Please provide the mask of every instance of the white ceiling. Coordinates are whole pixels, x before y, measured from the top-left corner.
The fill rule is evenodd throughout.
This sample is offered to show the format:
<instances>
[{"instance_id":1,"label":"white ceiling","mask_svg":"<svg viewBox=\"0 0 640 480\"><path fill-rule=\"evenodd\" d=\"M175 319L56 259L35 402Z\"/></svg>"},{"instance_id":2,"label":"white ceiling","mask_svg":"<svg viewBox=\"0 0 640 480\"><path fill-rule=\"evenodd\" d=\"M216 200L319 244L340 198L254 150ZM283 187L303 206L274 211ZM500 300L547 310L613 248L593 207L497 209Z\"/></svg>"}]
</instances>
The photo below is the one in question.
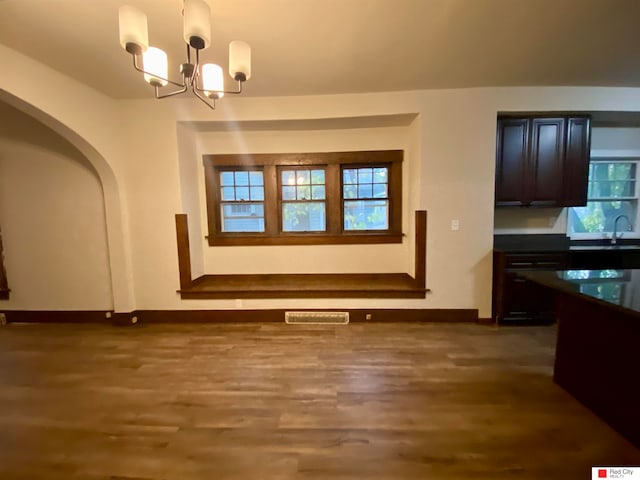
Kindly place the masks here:
<instances>
[{"instance_id":1,"label":"white ceiling","mask_svg":"<svg viewBox=\"0 0 640 480\"><path fill-rule=\"evenodd\" d=\"M226 71L228 42L239 38L252 45L253 73L244 90L249 96L324 94L484 86L545 85L640 86L640 39L638 33L640 0L208 0L212 8L212 46L203 52L202 60L221 64ZM0 0L0 42L115 98L150 97L153 93L131 66L131 58L118 44L118 7L124 3L136 6L148 15L150 44L166 50L178 81L178 64L184 61L185 48L182 38L182 0Z\"/></svg>"}]
</instances>

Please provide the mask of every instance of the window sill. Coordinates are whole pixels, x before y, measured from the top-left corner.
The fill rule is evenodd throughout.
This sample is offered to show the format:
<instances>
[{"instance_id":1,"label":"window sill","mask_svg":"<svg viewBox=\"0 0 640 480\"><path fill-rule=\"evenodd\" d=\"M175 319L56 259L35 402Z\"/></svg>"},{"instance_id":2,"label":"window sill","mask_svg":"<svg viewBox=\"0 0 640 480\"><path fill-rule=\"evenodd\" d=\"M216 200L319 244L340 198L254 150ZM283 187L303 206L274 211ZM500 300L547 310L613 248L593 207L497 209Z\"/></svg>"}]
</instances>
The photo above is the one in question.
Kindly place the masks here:
<instances>
[{"instance_id":1,"label":"window sill","mask_svg":"<svg viewBox=\"0 0 640 480\"><path fill-rule=\"evenodd\" d=\"M244 275L204 275L194 280L189 287L179 290L182 299L275 298L425 298L428 290L407 273L364 274L266 274Z\"/></svg>"},{"instance_id":2,"label":"window sill","mask_svg":"<svg viewBox=\"0 0 640 480\"><path fill-rule=\"evenodd\" d=\"M268 245L325 245L348 244L382 244L401 243L404 235L400 233L358 233L356 234L330 235L318 234L306 234L279 236L237 235L219 235L206 237L210 246L245 246Z\"/></svg>"}]
</instances>

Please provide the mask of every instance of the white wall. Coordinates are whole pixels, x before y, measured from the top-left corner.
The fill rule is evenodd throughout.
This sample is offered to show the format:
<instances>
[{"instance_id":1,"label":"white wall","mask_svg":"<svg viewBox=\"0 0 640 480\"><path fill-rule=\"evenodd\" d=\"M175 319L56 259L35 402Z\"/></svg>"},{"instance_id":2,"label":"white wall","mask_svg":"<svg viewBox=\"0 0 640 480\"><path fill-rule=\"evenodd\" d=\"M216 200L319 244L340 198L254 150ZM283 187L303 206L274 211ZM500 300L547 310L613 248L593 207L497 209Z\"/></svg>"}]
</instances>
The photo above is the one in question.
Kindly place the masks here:
<instances>
[{"instance_id":1,"label":"white wall","mask_svg":"<svg viewBox=\"0 0 640 480\"><path fill-rule=\"evenodd\" d=\"M592 128L592 143L591 154L596 157L603 156L640 157L640 128L630 128L609 127L605 128Z\"/></svg>"},{"instance_id":2,"label":"white wall","mask_svg":"<svg viewBox=\"0 0 640 480\"><path fill-rule=\"evenodd\" d=\"M281 247L268 246L258 247L205 247L204 252L204 271L210 273L385 273L413 271L414 266L408 261L407 246L414 240L405 236L404 244L366 245L344 245ZM405 151L403 166L403 184L407 184L412 163L419 161L409 149L409 127L381 127L377 128L360 128L286 131L246 131L230 133L202 133L198 135L198 151L196 156L187 160L198 164L197 192L200 206L200 227L202 232L207 232L206 203L202 154L246 153L285 153L399 149ZM403 233L407 232L409 221L415 208L408 200L408 192L406 188L403 192Z\"/></svg>"},{"instance_id":3,"label":"white wall","mask_svg":"<svg viewBox=\"0 0 640 480\"><path fill-rule=\"evenodd\" d=\"M67 140L82 153L95 169L101 181L104 200L114 310L121 312L128 312L135 308L134 287L130 240L131 236L128 225L126 190L119 184L126 176L123 171L129 159L122 140L129 126L120 103L52 69L0 44L0 65L12 65L0 77L0 102L5 102L25 112Z\"/></svg>"},{"instance_id":4,"label":"white wall","mask_svg":"<svg viewBox=\"0 0 640 480\"><path fill-rule=\"evenodd\" d=\"M0 103L0 124L4 125L0 133L0 223L3 229L5 260L11 293L10 301L2 302L2 308L33 310L111 310L113 306L106 234L104 205L101 186L93 167L76 149L49 129L16 109Z\"/></svg>"}]
</instances>

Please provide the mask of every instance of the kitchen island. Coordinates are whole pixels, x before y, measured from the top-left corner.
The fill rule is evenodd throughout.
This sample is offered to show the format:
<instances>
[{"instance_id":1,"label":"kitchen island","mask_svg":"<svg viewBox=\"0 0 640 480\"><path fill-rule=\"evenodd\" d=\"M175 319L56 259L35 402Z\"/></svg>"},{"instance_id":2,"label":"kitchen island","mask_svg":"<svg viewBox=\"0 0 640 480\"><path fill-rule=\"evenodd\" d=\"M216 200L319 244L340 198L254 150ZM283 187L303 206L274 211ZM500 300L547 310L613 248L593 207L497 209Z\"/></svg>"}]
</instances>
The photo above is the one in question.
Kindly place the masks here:
<instances>
[{"instance_id":1,"label":"kitchen island","mask_svg":"<svg viewBox=\"0 0 640 480\"><path fill-rule=\"evenodd\" d=\"M554 373L554 381L566 390L634 444L640 448L640 270L609 270L600 270L534 271L521 273L523 277L553 290L556 298L555 307L558 331Z\"/></svg>"}]
</instances>

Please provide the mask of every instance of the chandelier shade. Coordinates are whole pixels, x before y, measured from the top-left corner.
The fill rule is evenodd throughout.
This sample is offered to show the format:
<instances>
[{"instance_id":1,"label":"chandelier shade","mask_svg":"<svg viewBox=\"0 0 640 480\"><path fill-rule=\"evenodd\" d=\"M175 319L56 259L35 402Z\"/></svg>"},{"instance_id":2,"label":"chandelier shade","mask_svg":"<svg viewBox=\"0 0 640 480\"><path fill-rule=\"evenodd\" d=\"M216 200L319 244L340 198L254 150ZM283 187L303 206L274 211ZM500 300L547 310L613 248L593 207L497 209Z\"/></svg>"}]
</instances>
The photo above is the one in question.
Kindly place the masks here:
<instances>
[{"instance_id":1,"label":"chandelier shade","mask_svg":"<svg viewBox=\"0 0 640 480\"><path fill-rule=\"evenodd\" d=\"M211 26L210 21L211 13L208 4L203 0L184 0L184 39L186 43L197 49L204 49L210 46L211 40Z\"/></svg>"},{"instance_id":2,"label":"chandelier shade","mask_svg":"<svg viewBox=\"0 0 640 480\"><path fill-rule=\"evenodd\" d=\"M147 17L143 12L132 6L125 5L119 8L119 33L121 46L131 53L133 53L132 50L142 53L146 51L148 47L148 40Z\"/></svg>"},{"instance_id":3,"label":"chandelier shade","mask_svg":"<svg viewBox=\"0 0 640 480\"><path fill-rule=\"evenodd\" d=\"M211 63L200 64L200 52L211 45L211 10L206 0L184 0L183 17L183 38L186 44L186 61L178 66L182 77L181 81L170 80L168 74L168 59L166 53L158 48L149 46L147 20L146 15L137 8L127 5L119 8L119 30L120 44L133 58L134 69L142 73L145 81L154 87L155 97L160 99L181 94L190 90L196 97L212 109L215 109L215 101L227 94L242 94L243 83L251 77L251 47L243 41L232 41L229 45L229 74L237 83L237 90L225 90L223 70L219 65ZM167 92L160 90L170 84L179 89Z\"/></svg>"},{"instance_id":4,"label":"chandelier shade","mask_svg":"<svg viewBox=\"0 0 640 480\"><path fill-rule=\"evenodd\" d=\"M223 72L222 68L218 65L214 64L205 64L202 66L203 84L203 90L205 91L205 95L210 98L215 95L218 100L224 95Z\"/></svg>"},{"instance_id":5,"label":"chandelier shade","mask_svg":"<svg viewBox=\"0 0 640 480\"><path fill-rule=\"evenodd\" d=\"M238 76L244 77L244 80L249 80L251 76L251 51L250 47L246 42L240 41L232 41L229 46L229 75L236 80L239 80Z\"/></svg>"},{"instance_id":6,"label":"chandelier shade","mask_svg":"<svg viewBox=\"0 0 640 480\"><path fill-rule=\"evenodd\" d=\"M149 73L144 73L144 79L152 85L165 86L169 83L165 79L168 77L168 59L166 53L161 49L154 47L149 47L143 55L143 69Z\"/></svg>"}]
</instances>

